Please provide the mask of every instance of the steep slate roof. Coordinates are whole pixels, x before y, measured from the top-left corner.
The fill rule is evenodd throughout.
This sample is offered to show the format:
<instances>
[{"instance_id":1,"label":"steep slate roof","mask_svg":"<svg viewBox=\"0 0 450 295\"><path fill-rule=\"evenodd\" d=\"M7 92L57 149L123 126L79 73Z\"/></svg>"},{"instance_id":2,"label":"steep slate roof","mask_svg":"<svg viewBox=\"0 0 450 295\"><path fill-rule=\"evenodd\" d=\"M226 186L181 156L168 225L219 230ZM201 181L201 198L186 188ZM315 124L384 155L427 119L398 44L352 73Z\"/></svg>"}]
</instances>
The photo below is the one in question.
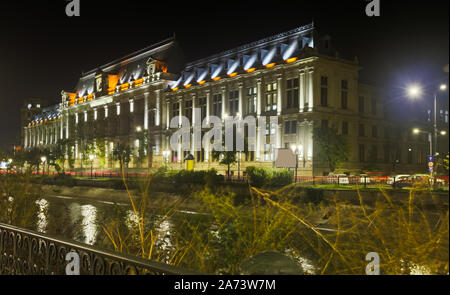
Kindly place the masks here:
<instances>
[{"instance_id":1,"label":"steep slate roof","mask_svg":"<svg viewBox=\"0 0 450 295\"><path fill-rule=\"evenodd\" d=\"M99 69L109 74L119 75L119 84L125 83L142 78L146 72L147 66L146 61L151 58L168 63L168 72L179 73L182 69L184 65L184 55L179 45L174 38L169 38L145 48L113 61L83 74L79 80L75 88L75 92L77 92L79 97L91 94L94 89L94 84L95 74Z\"/></svg>"}]
</instances>

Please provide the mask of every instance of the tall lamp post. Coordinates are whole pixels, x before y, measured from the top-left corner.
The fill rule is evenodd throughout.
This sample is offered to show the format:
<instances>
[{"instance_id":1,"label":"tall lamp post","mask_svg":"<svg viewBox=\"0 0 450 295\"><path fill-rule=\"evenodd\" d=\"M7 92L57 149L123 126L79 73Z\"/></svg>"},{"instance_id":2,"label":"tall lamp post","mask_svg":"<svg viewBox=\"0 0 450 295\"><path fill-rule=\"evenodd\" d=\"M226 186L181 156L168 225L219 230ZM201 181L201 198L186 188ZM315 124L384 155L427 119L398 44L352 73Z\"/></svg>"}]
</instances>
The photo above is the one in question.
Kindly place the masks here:
<instances>
[{"instance_id":1,"label":"tall lamp post","mask_svg":"<svg viewBox=\"0 0 450 295\"><path fill-rule=\"evenodd\" d=\"M91 180L93 177L93 161L95 157L95 155L90 154L89 156L91 167Z\"/></svg>"},{"instance_id":2,"label":"tall lamp post","mask_svg":"<svg viewBox=\"0 0 450 295\"><path fill-rule=\"evenodd\" d=\"M430 154L435 156L438 154L437 141L438 134L437 123L437 97L438 91L435 91L433 97L433 128L434 140L433 138L434 146L434 154L432 150ZM422 90L420 86L416 85L412 85L408 87L407 92L409 97L412 98L416 98L421 96L422 92ZM440 91L444 91L448 88L446 84L441 84L439 88Z\"/></svg>"},{"instance_id":3,"label":"tall lamp post","mask_svg":"<svg viewBox=\"0 0 450 295\"><path fill-rule=\"evenodd\" d=\"M44 155L43 157L42 155L41 160L43 164L43 173L45 176L45 164L47 159Z\"/></svg>"},{"instance_id":4,"label":"tall lamp post","mask_svg":"<svg viewBox=\"0 0 450 295\"><path fill-rule=\"evenodd\" d=\"M429 133L430 151L430 156L437 156L438 154L437 137L438 139L437 118L437 97L438 91L436 90L434 91L433 100L433 130L434 138L431 138L431 133ZM407 88L407 93L410 98L415 98L420 97L422 93L422 89L419 85L415 84L416 85L412 85ZM448 88L446 84L441 84L439 88L440 91L444 91ZM412 131L416 134L420 132L420 130L416 128ZM431 178L432 178L434 171L429 173ZM434 154L433 151L433 141L434 143Z\"/></svg>"}]
</instances>

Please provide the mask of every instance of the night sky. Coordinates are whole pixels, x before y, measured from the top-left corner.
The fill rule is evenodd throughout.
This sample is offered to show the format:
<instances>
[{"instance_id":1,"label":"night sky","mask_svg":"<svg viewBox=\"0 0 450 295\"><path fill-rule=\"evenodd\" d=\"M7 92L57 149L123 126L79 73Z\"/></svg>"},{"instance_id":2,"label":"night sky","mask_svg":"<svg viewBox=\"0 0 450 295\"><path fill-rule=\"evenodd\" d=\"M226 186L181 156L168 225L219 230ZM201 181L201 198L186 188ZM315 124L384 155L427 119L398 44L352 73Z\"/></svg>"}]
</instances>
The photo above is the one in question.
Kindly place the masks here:
<instances>
[{"instance_id":1,"label":"night sky","mask_svg":"<svg viewBox=\"0 0 450 295\"><path fill-rule=\"evenodd\" d=\"M81 16L69 18L65 13L66 0L37 0L33 1L0 1L0 141L2 145L13 143L19 134L19 110L26 98L43 98L59 103L61 90L72 91L82 73L176 34L176 38L184 50L187 62L307 24L313 20L320 34L330 34L340 54L352 58L356 55L364 69L361 73L361 80L380 86L389 93L390 98L408 109L422 108L420 103L407 101L403 94L403 88L410 82L418 82L431 88L443 81L448 81L448 74L441 69L448 64L449 42L449 0L409 1L381 0L381 16L369 18L365 13L366 0L316 1L184 1L131 1L81 0ZM448 92L444 97L448 102Z\"/></svg>"}]
</instances>

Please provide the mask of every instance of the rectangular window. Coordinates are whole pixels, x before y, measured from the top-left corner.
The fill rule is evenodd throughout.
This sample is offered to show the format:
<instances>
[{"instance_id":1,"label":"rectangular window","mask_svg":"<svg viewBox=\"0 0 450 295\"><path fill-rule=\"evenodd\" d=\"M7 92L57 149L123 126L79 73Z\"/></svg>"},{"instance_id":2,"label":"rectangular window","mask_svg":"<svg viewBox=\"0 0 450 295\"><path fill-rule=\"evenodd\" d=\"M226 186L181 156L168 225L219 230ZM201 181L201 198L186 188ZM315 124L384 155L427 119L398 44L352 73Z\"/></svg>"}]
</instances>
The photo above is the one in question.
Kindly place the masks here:
<instances>
[{"instance_id":1,"label":"rectangular window","mask_svg":"<svg viewBox=\"0 0 450 295\"><path fill-rule=\"evenodd\" d=\"M229 92L229 115L234 117L239 111L239 94L238 90L233 91Z\"/></svg>"},{"instance_id":2,"label":"rectangular window","mask_svg":"<svg viewBox=\"0 0 450 295\"><path fill-rule=\"evenodd\" d=\"M347 109L348 107L348 81L346 80L342 80L341 83L341 105L342 109Z\"/></svg>"},{"instance_id":3,"label":"rectangular window","mask_svg":"<svg viewBox=\"0 0 450 295\"><path fill-rule=\"evenodd\" d=\"M364 124L359 124L359 133L358 133L360 137L364 137L365 135L365 128Z\"/></svg>"},{"instance_id":4,"label":"rectangular window","mask_svg":"<svg viewBox=\"0 0 450 295\"><path fill-rule=\"evenodd\" d=\"M361 163L365 162L365 148L364 144L359 144L359 160Z\"/></svg>"},{"instance_id":5,"label":"rectangular window","mask_svg":"<svg viewBox=\"0 0 450 295\"><path fill-rule=\"evenodd\" d=\"M287 100L287 109L298 108L299 104L299 80L300 79L297 78L293 79L287 80L286 94Z\"/></svg>"},{"instance_id":6,"label":"rectangular window","mask_svg":"<svg viewBox=\"0 0 450 295\"><path fill-rule=\"evenodd\" d=\"M285 128L284 133L287 134L296 134L297 132L297 121L286 121L285 124Z\"/></svg>"},{"instance_id":7,"label":"rectangular window","mask_svg":"<svg viewBox=\"0 0 450 295\"><path fill-rule=\"evenodd\" d=\"M276 93L277 88L277 84L278 83L274 82L266 85L266 105L265 109L266 111L270 111L277 110L277 91Z\"/></svg>"},{"instance_id":8,"label":"rectangular window","mask_svg":"<svg viewBox=\"0 0 450 295\"><path fill-rule=\"evenodd\" d=\"M213 95L213 115L218 117L221 118L222 116L222 94L215 94L217 95Z\"/></svg>"},{"instance_id":9,"label":"rectangular window","mask_svg":"<svg viewBox=\"0 0 450 295\"><path fill-rule=\"evenodd\" d=\"M364 113L365 109L364 102L364 97L359 97L359 113Z\"/></svg>"},{"instance_id":10,"label":"rectangular window","mask_svg":"<svg viewBox=\"0 0 450 295\"><path fill-rule=\"evenodd\" d=\"M378 137L378 133L377 126L372 126L372 137L376 138Z\"/></svg>"},{"instance_id":11,"label":"rectangular window","mask_svg":"<svg viewBox=\"0 0 450 295\"><path fill-rule=\"evenodd\" d=\"M189 122L192 122L193 103L192 100L188 100L190 101L185 101L185 116L188 118Z\"/></svg>"},{"instance_id":12,"label":"rectangular window","mask_svg":"<svg viewBox=\"0 0 450 295\"><path fill-rule=\"evenodd\" d=\"M179 116L179 111L180 105L177 101L177 103L173 103L172 108L172 118L177 117L175 116Z\"/></svg>"},{"instance_id":13,"label":"rectangular window","mask_svg":"<svg viewBox=\"0 0 450 295\"><path fill-rule=\"evenodd\" d=\"M250 87L252 88L247 88L247 114L251 114L256 113L257 99L256 91L256 87Z\"/></svg>"},{"instance_id":14,"label":"rectangular window","mask_svg":"<svg viewBox=\"0 0 450 295\"><path fill-rule=\"evenodd\" d=\"M328 77L322 76L321 79L321 106L323 107L327 107L328 105Z\"/></svg>"},{"instance_id":15,"label":"rectangular window","mask_svg":"<svg viewBox=\"0 0 450 295\"><path fill-rule=\"evenodd\" d=\"M344 121L342 124L342 135L348 135L348 122Z\"/></svg>"},{"instance_id":16,"label":"rectangular window","mask_svg":"<svg viewBox=\"0 0 450 295\"><path fill-rule=\"evenodd\" d=\"M202 97L204 98L199 98L198 101L198 107L200 108L201 112L201 120L203 121L205 119L206 115L206 108L207 106L206 97Z\"/></svg>"}]
</instances>

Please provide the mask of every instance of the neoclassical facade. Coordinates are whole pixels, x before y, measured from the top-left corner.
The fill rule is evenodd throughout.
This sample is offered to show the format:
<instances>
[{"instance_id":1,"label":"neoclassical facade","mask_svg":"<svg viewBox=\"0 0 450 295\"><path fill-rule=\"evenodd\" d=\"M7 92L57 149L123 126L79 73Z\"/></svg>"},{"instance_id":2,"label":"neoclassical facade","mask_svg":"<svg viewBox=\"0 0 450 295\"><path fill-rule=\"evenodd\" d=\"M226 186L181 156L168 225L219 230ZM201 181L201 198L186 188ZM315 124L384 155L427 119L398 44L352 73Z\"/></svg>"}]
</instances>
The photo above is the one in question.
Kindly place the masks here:
<instances>
[{"instance_id":1,"label":"neoclassical facade","mask_svg":"<svg viewBox=\"0 0 450 295\"><path fill-rule=\"evenodd\" d=\"M61 103L45 108L23 130L23 144L25 148L40 147L51 147L63 139L70 140L75 157L75 166L79 168L83 143L104 142L106 162L104 169L118 167L111 159L114 147L120 142L132 147L134 157L129 166L136 168L148 168L148 161L136 161L139 146L143 143L139 136L141 132L148 133L151 144L152 166L157 167L163 163L182 168L185 157L189 154L195 156L195 169L222 168L212 159L209 145L195 151L193 144L186 150L170 148L169 137L178 129L170 128L170 120L177 116L186 116L193 125L212 115L223 119L229 116L244 118L251 115L257 118L275 116L279 119L275 127L268 120L266 126L258 125L257 139L256 150L240 155L240 169L253 165L273 167L276 148L290 148L293 144L299 147L299 175L322 175L329 172L325 164L315 156L312 130L317 124L331 126L347 137L351 148L351 157L340 170L350 173L359 173L364 170L369 159L376 159L383 169L389 170L395 157L411 157L408 153L414 150L414 160L411 165L421 165L419 153L425 153L426 148L415 142L414 147L400 146L409 152L392 155L388 149L389 131L393 128L385 116L385 98L378 89L360 82L358 73L361 69L357 61L340 58L332 46L329 37L319 37L313 24L305 26L196 61L184 64L182 51L175 39L166 40L83 74L74 91L62 91ZM277 134L275 141L269 141L269 136ZM209 128L202 128L203 135Z\"/></svg>"}]
</instances>

